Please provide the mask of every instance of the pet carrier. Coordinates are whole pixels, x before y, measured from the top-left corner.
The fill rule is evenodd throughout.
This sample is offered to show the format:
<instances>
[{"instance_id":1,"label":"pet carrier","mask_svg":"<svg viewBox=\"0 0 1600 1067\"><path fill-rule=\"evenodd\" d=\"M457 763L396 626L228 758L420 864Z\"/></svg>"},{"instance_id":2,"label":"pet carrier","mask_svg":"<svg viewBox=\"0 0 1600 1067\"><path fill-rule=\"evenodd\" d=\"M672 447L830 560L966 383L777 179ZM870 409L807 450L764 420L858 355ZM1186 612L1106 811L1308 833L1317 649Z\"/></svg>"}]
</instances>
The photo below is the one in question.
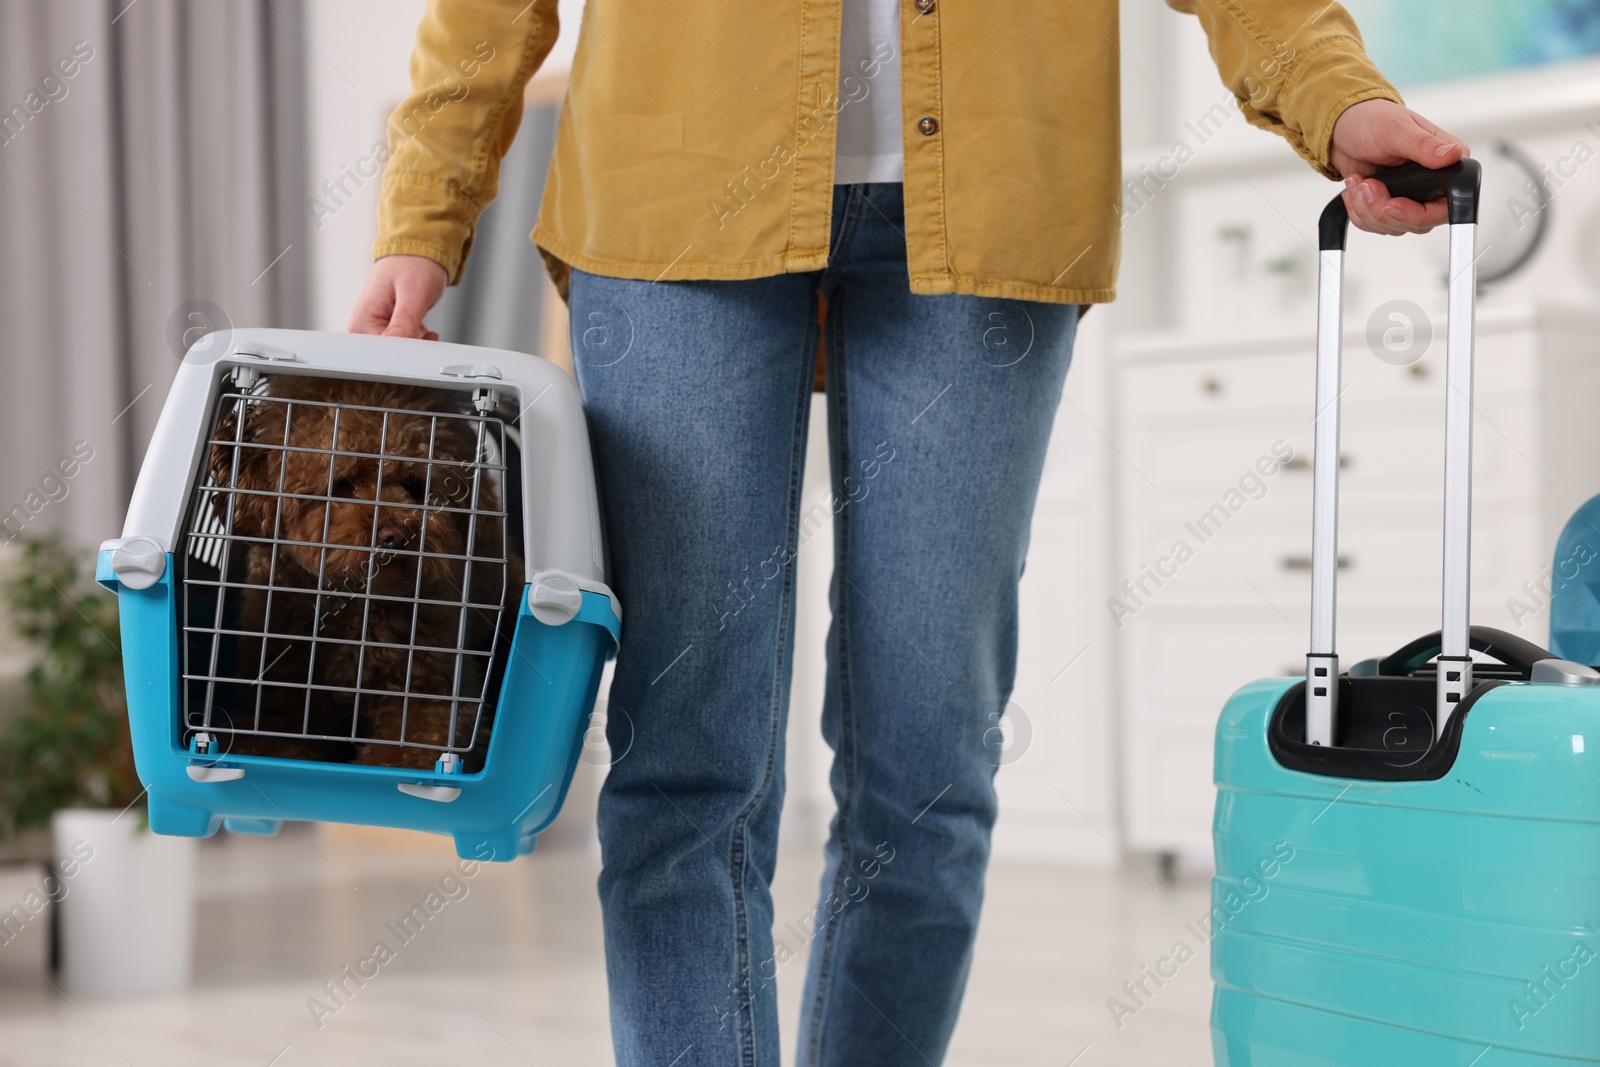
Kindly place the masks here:
<instances>
[{"instance_id":1,"label":"pet carrier","mask_svg":"<svg viewBox=\"0 0 1600 1067\"><path fill-rule=\"evenodd\" d=\"M607 586L601 521L584 417L575 387L559 368L531 355L396 338L277 330L239 330L202 339L181 364L137 481L122 536L101 545L96 578L118 594L131 731L153 831L180 836L276 832L285 819L400 827L450 835L463 859L506 860L528 852L565 799L603 667L620 637L620 607Z\"/></svg>"}]
</instances>

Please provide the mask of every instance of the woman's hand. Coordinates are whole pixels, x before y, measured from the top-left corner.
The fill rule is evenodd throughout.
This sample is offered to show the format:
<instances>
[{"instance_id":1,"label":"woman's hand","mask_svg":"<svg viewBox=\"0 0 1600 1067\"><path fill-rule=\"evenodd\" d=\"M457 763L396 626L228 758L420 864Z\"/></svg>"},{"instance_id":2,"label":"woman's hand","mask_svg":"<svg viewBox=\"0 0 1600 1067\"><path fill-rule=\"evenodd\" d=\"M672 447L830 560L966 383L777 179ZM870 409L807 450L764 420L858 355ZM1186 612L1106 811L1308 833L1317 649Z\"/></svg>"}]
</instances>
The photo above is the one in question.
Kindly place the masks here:
<instances>
[{"instance_id":1,"label":"woman's hand","mask_svg":"<svg viewBox=\"0 0 1600 1067\"><path fill-rule=\"evenodd\" d=\"M1471 152L1465 143L1413 112L1388 100L1372 99L1351 106L1342 113L1334 126L1329 162L1346 179L1343 196L1350 219L1362 230L1387 235L1425 232L1447 221L1447 208L1443 199L1421 204L1407 198L1391 198L1382 183L1364 176L1412 161L1434 170L1454 163Z\"/></svg>"},{"instance_id":2,"label":"woman's hand","mask_svg":"<svg viewBox=\"0 0 1600 1067\"><path fill-rule=\"evenodd\" d=\"M391 255L376 260L353 312L348 328L350 332L435 340L440 335L424 326L423 318L443 295L448 279L444 268L431 259L412 255Z\"/></svg>"}]
</instances>

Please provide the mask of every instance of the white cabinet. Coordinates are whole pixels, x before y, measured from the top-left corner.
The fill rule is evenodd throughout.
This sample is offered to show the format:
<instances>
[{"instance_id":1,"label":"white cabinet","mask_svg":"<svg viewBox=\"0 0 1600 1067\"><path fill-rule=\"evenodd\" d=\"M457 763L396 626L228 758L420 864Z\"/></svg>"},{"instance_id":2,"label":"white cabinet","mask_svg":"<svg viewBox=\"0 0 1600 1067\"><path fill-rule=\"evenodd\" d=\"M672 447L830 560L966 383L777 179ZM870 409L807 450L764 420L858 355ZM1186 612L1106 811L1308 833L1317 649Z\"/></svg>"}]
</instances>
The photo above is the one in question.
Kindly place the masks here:
<instances>
[{"instance_id":1,"label":"white cabinet","mask_svg":"<svg viewBox=\"0 0 1600 1067\"><path fill-rule=\"evenodd\" d=\"M1249 679L1302 671L1308 625L1314 336L1309 325L1303 333L1211 342L1171 333L1121 337L1114 361L1117 521L1113 587L1105 610L1115 621L1120 660L1124 835L1129 848L1202 856L1210 849L1212 727L1227 696ZM1474 431L1473 620L1545 641L1548 615L1512 610L1511 601L1532 604L1523 583L1538 583L1566 517L1600 485L1600 315L1524 306L1479 311ZM1438 310L1435 343L1418 363L1398 367L1374 357L1362 328L1345 335L1338 649L1346 662L1386 653L1439 625L1442 511L1444 313Z\"/></svg>"}]
</instances>

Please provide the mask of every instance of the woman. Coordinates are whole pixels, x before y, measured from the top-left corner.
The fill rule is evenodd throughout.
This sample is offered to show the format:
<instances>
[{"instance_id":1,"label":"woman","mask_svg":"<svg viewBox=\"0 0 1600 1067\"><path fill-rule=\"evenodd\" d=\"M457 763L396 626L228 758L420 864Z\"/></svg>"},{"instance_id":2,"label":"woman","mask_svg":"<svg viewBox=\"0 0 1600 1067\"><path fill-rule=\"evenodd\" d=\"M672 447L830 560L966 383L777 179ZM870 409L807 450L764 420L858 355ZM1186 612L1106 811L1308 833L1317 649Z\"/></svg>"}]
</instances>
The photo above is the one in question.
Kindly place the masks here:
<instances>
[{"instance_id":1,"label":"woman","mask_svg":"<svg viewBox=\"0 0 1600 1067\"><path fill-rule=\"evenodd\" d=\"M633 727L632 749L609 771L600 802L603 908L615 1051L620 1064L777 1065L775 973L795 956L809 955L798 1062L809 1065L938 1063L946 1050L968 971L996 807L987 732L1012 689L1018 589L1037 484L1082 305L1113 299L1121 189L1115 0L1014 0L1001 7L964 0L715 0L589 0L534 242L570 304L576 370L592 427L626 635L609 698L612 728ZM522 88L556 38L555 0L431 0L411 65L415 93L393 116L374 267L350 328L433 339L422 319L459 272L519 117ZM1433 168L1459 160L1466 146L1409 111L1366 58L1349 15L1327 0L1168 0L1202 20L1223 77L1249 122L1280 132L1320 172L1346 181L1344 199L1357 226L1379 233L1421 232L1443 221L1443 207L1396 199L1363 175L1413 159ZM799 491L821 299L826 301L827 384L836 553L824 720L837 805L817 912L774 938L770 895L783 786L783 739L793 631L793 551L820 518L802 513Z\"/></svg>"}]
</instances>

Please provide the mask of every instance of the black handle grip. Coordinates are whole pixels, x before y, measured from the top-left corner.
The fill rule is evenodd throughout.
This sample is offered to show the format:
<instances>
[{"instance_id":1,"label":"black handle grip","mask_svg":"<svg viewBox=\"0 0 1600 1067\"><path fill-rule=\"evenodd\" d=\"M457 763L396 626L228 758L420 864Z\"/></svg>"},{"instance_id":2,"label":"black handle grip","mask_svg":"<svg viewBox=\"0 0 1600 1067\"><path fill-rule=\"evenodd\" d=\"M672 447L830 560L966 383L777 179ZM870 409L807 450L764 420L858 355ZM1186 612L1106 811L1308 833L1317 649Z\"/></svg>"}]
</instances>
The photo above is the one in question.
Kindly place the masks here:
<instances>
[{"instance_id":1,"label":"black handle grip","mask_svg":"<svg viewBox=\"0 0 1600 1067\"><path fill-rule=\"evenodd\" d=\"M1424 202L1445 197L1448 202L1448 219L1451 224L1470 224L1478 222L1478 204L1481 185L1481 165L1474 159L1465 158L1444 168L1431 169L1417 163L1409 163L1371 176L1382 183L1391 195ZM1324 211L1319 226L1321 250L1344 250L1348 224L1348 214L1341 196L1335 196Z\"/></svg>"},{"instance_id":2,"label":"black handle grip","mask_svg":"<svg viewBox=\"0 0 1600 1067\"><path fill-rule=\"evenodd\" d=\"M1554 658L1551 652L1527 640L1491 627L1474 625L1469 628L1469 645L1471 649L1492 656L1507 666L1516 669L1526 678L1531 678L1533 665L1538 661ZM1378 674L1384 676L1407 677L1413 675L1442 650L1441 632L1436 631L1411 642L1379 662Z\"/></svg>"}]
</instances>

